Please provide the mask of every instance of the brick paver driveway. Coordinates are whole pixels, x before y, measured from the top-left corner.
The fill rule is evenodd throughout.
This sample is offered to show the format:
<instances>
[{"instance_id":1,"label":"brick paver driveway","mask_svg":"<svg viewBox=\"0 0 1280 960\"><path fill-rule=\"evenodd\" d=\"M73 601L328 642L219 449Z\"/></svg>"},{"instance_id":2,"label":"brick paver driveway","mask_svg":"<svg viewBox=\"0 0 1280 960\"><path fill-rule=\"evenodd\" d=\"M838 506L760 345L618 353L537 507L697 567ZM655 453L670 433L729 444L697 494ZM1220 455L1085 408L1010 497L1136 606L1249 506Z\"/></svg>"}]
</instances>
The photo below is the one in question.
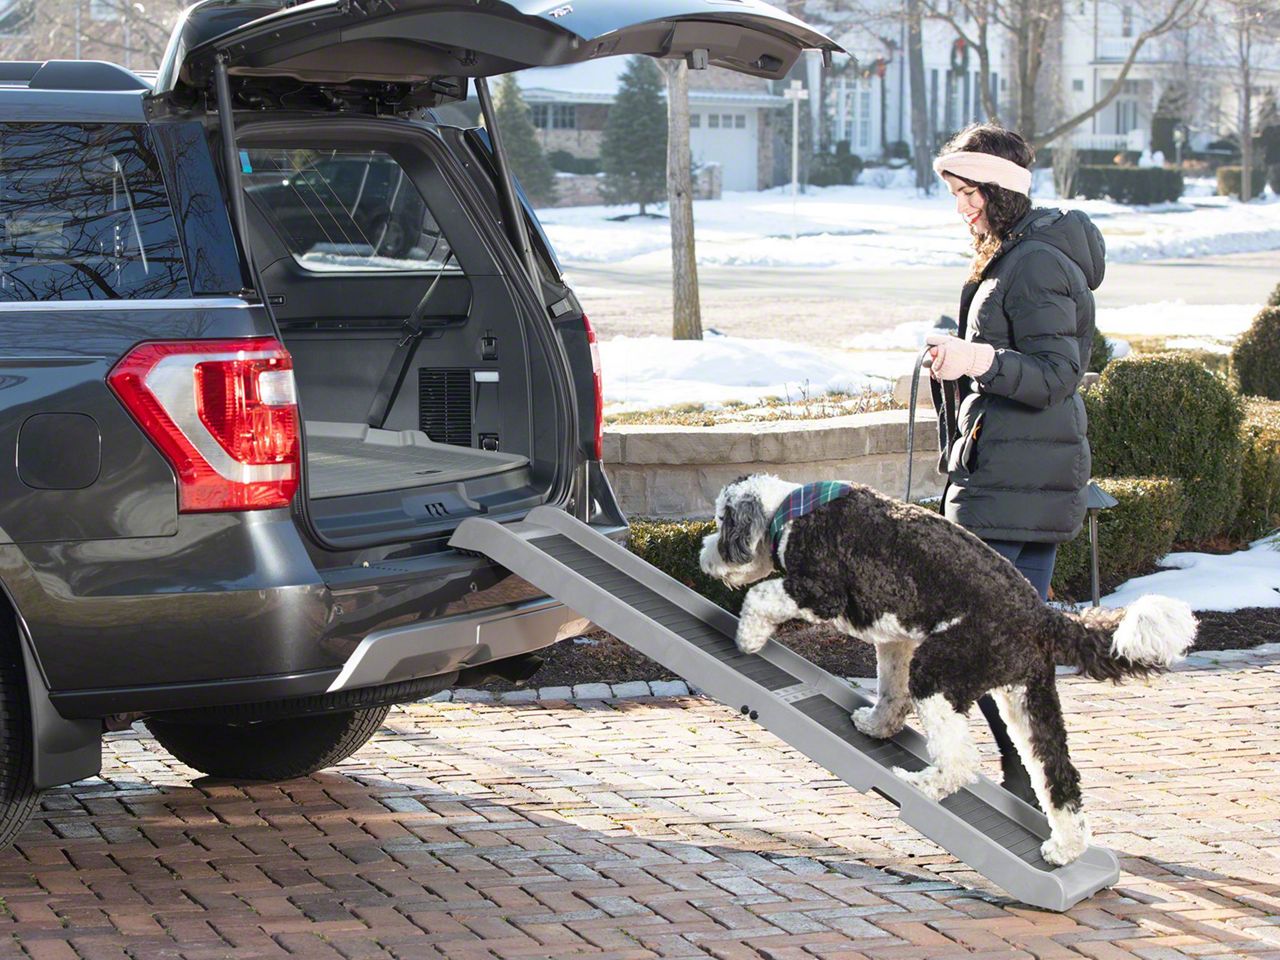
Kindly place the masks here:
<instances>
[{"instance_id":1,"label":"brick paver driveway","mask_svg":"<svg viewBox=\"0 0 1280 960\"><path fill-rule=\"evenodd\" d=\"M422 704L393 712L384 731L350 762L306 781L240 787L193 777L139 730L110 738L103 779L53 791L14 849L0 856L1 957L72 958L237 958L722 957L942 958L956 956L1142 958L1280 956L1280 774L1280 652L1197 660L1173 676L1120 688L1066 677L1061 685L1097 839L1120 852L1125 870L1120 885L1061 916L1020 907L897 821L887 803L844 786L747 720L702 698L520 705Z\"/></svg>"}]
</instances>

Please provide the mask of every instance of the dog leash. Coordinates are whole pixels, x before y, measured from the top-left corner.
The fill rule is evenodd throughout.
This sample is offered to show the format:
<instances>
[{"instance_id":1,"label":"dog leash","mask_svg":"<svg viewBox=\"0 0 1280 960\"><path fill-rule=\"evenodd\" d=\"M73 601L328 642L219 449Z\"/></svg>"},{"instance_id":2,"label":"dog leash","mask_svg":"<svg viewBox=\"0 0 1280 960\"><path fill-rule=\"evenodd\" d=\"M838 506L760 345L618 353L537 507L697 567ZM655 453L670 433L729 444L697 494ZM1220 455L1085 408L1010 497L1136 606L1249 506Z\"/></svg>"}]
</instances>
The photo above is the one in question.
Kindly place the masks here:
<instances>
[{"instance_id":1,"label":"dog leash","mask_svg":"<svg viewBox=\"0 0 1280 960\"><path fill-rule=\"evenodd\" d=\"M914 434L919 385L923 366L933 346L927 344L922 350L917 358L912 376L911 389L909 401L909 413L907 447L907 463L906 486L904 497L904 502L911 503L912 476L914 453Z\"/></svg>"}]
</instances>

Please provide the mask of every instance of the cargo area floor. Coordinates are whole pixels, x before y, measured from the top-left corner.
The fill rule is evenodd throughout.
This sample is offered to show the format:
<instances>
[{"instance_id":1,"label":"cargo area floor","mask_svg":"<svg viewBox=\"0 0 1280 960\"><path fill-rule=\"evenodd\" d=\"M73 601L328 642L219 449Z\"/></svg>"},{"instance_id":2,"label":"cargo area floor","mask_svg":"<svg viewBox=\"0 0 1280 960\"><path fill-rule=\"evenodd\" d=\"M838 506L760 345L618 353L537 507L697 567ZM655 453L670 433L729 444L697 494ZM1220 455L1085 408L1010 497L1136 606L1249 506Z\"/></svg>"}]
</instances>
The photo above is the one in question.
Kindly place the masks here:
<instances>
[{"instance_id":1,"label":"cargo area floor","mask_svg":"<svg viewBox=\"0 0 1280 960\"><path fill-rule=\"evenodd\" d=\"M524 456L437 443L419 431L393 431L373 429L365 425L309 422L306 428L308 479L311 498L320 499L424 486L430 484L456 482L522 468L530 462Z\"/></svg>"}]
</instances>

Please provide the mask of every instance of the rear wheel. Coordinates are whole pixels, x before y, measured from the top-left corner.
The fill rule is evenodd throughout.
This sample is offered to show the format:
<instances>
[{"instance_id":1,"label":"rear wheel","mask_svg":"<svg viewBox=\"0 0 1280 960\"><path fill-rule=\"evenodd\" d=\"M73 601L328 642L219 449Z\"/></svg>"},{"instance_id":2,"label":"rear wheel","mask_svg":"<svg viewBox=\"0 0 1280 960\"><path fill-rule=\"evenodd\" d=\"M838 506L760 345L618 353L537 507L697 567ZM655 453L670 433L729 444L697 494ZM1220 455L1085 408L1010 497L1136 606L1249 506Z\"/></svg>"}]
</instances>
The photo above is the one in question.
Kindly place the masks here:
<instances>
[{"instance_id":1,"label":"rear wheel","mask_svg":"<svg viewBox=\"0 0 1280 960\"><path fill-rule=\"evenodd\" d=\"M214 723L182 722L149 718L145 722L157 741L178 760L210 776L236 780L283 780L306 776L337 763L351 755L367 742L389 714L390 704L354 710L238 723Z\"/></svg>"},{"instance_id":2,"label":"rear wheel","mask_svg":"<svg viewBox=\"0 0 1280 960\"><path fill-rule=\"evenodd\" d=\"M35 809L40 792L34 785L30 712L20 640L12 614L0 608L0 848L7 847L16 837Z\"/></svg>"}]
</instances>

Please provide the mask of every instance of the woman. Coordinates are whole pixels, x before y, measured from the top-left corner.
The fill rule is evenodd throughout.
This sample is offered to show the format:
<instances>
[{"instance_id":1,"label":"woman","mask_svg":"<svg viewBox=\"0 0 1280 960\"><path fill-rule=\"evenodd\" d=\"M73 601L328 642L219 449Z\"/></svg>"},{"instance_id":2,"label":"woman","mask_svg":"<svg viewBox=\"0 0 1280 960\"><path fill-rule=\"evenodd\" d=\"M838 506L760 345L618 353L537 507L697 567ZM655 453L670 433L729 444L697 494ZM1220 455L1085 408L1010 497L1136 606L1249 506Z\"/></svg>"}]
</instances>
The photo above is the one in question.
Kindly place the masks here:
<instances>
[{"instance_id":1,"label":"woman","mask_svg":"<svg viewBox=\"0 0 1280 960\"><path fill-rule=\"evenodd\" d=\"M1021 136L991 123L966 128L945 146L933 166L950 190L974 240L975 257L961 299L958 336L930 335L932 384L947 482L943 496L945 515L973 532L1016 565L1045 598L1051 578L1058 544L1075 538L1085 517L1090 461L1084 405L1076 389L1088 365L1094 332L1094 291L1103 279L1105 250L1100 233L1084 213L1032 207L1029 195L1034 152ZM1000 746L1005 787L1034 804L1030 783L990 696L978 702Z\"/></svg>"}]
</instances>

